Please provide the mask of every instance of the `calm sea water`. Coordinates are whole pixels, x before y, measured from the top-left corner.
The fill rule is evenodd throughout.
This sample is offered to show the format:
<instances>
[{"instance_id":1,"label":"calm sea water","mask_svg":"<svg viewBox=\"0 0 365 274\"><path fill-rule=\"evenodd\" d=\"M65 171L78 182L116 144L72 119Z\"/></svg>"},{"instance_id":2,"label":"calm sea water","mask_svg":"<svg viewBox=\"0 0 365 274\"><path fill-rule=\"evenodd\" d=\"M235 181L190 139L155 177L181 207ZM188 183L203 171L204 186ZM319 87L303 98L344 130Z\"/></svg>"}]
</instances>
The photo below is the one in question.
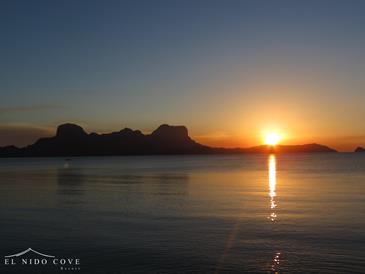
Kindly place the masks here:
<instances>
[{"instance_id":1,"label":"calm sea water","mask_svg":"<svg viewBox=\"0 0 365 274\"><path fill-rule=\"evenodd\" d=\"M57 266L11 266L1 263L0 273L155 273L365 273L365 154L319 154L315 155L290 155L268 156L262 155L236 156L175 156L76 158L67 161L61 158L27 159L0 159L0 257L17 253L30 247L40 252L63 258L81 258L80 270L61 271Z\"/></svg>"}]
</instances>

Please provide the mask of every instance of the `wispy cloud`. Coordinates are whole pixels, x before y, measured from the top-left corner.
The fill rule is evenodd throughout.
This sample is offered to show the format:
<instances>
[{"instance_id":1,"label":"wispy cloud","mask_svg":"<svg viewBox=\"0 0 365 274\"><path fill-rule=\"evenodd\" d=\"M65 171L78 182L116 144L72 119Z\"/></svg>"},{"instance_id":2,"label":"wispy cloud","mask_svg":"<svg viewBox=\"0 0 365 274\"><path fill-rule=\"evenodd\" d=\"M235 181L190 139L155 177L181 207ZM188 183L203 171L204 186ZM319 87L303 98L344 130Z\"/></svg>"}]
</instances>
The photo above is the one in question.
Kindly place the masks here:
<instances>
[{"instance_id":1,"label":"wispy cloud","mask_svg":"<svg viewBox=\"0 0 365 274\"><path fill-rule=\"evenodd\" d=\"M48 104L44 104L42 105L38 105L20 106L4 107L0 107L0 114L12 113L27 112L41 111L60 108L63 106L57 105Z\"/></svg>"},{"instance_id":2,"label":"wispy cloud","mask_svg":"<svg viewBox=\"0 0 365 274\"><path fill-rule=\"evenodd\" d=\"M34 143L38 138L43 137L52 136L54 133L54 129L52 128L21 124L13 124L9 125L0 125L0 146L13 145L20 146L25 146Z\"/></svg>"}]
</instances>

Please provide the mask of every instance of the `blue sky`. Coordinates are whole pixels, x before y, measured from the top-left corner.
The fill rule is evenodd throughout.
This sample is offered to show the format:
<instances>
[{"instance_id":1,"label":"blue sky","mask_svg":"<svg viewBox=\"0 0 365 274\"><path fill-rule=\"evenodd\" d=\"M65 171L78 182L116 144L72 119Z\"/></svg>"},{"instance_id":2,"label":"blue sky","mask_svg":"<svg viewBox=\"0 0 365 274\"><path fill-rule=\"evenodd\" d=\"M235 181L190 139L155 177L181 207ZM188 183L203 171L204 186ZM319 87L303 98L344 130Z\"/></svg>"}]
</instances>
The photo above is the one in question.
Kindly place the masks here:
<instances>
[{"instance_id":1,"label":"blue sky","mask_svg":"<svg viewBox=\"0 0 365 274\"><path fill-rule=\"evenodd\" d=\"M360 1L22 1L1 1L0 16L0 97L0 146L13 141L19 144L29 143L39 135L49 134L50 130L63 121L82 124L88 131L111 131L127 126L148 132L162 123L183 124L189 127L191 135L208 144L228 146L241 146L257 144L261 130L274 128L284 132L288 142L300 142L323 141L345 149L365 142L364 104L365 32L364 2Z\"/></svg>"}]
</instances>

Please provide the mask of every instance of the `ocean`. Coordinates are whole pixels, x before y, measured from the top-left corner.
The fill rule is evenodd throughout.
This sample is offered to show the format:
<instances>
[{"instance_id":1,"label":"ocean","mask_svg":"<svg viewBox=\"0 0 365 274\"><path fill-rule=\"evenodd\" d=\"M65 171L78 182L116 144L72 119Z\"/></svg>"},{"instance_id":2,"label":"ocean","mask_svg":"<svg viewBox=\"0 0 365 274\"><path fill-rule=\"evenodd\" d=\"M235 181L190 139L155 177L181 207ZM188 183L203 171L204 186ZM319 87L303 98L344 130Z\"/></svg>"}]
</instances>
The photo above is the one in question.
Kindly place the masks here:
<instances>
[{"instance_id":1,"label":"ocean","mask_svg":"<svg viewBox=\"0 0 365 274\"><path fill-rule=\"evenodd\" d=\"M22 158L0 159L0 255L3 260L0 266L0 273L198 273L365 273L365 154L345 153L318 154L252 155L136 156L128 157ZM18 255L29 248L33 250Z\"/></svg>"}]
</instances>

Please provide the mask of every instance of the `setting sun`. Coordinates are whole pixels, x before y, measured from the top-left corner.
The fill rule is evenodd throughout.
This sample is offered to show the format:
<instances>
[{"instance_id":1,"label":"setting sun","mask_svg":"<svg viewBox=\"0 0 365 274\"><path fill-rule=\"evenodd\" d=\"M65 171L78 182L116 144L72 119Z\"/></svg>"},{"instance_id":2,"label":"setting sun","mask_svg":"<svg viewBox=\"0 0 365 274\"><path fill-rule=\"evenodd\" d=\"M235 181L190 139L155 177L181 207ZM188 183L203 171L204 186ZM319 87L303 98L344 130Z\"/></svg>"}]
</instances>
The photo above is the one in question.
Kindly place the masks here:
<instances>
[{"instance_id":1,"label":"setting sun","mask_svg":"<svg viewBox=\"0 0 365 274\"><path fill-rule=\"evenodd\" d=\"M265 144L267 145L274 146L278 144L281 139L282 139L280 135L275 132L270 132L265 135Z\"/></svg>"}]
</instances>

